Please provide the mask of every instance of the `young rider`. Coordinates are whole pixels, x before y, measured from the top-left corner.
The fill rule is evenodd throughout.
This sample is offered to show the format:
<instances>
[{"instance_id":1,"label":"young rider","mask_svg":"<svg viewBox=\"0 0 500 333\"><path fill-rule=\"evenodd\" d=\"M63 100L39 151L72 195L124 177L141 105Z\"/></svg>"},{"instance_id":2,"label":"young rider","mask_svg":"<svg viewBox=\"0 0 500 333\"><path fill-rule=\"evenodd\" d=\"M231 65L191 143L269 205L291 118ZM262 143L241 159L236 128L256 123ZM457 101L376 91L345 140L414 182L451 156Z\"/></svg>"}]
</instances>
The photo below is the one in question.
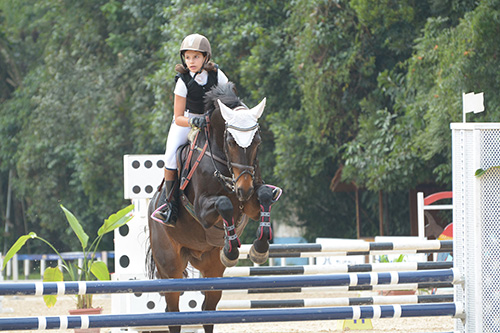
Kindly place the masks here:
<instances>
[{"instance_id":1,"label":"young rider","mask_svg":"<svg viewBox=\"0 0 500 333\"><path fill-rule=\"evenodd\" d=\"M190 127L202 128L206 126L206 121L203 115L204 111L204 94L218 84L229 82L226 76L211 60L211 47L208 39L204 36L197 34L191 34L184 38L180 47L180 56L182 64L177 64L175 68L178 73L175 78L176 84L174 91L174 116L170 128L166 144L164 177L166 186L166 199L165 206L156 213L155 217L163 221L170 226L174 226L177 220L178 202L177 166L176 155L177 148L187 142Z\"/></svg>"}]
</instances>

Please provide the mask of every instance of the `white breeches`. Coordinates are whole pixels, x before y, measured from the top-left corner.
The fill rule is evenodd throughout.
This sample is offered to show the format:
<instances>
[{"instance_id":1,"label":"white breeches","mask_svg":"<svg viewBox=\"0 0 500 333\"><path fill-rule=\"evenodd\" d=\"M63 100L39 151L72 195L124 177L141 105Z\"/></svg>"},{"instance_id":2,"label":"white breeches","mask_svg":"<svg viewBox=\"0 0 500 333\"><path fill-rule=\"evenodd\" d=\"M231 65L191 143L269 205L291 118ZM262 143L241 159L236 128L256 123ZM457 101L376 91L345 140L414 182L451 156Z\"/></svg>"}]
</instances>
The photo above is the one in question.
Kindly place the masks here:
<instances>
[{"instance_id":1,"label":"white breeches","mask_svg":"<svg viewBox=\"0 0 500 333\"><path fill-rule=\"evenodd\" d=\"M165 168L174 170L177 169L176 153L178 148L182 145L188 142L188 135L192 127L183 127L176 124L173 118L168 135L166 144L165 157ZM194 117L202 116L204 115L192 114L186 111L185 116L189 118Z\"/></svg>"}]
</instances>

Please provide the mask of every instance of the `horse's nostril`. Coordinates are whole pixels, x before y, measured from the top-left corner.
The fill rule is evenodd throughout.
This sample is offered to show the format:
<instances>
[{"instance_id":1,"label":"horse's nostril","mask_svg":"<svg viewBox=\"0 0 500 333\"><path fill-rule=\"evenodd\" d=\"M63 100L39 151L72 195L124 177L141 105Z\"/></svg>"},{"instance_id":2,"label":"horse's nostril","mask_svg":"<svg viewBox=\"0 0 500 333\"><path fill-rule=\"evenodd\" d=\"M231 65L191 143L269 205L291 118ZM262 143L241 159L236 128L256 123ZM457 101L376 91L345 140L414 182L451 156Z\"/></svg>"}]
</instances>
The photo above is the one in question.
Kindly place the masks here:
<instances>
[{"instance_id":1,"label":"horse's nostril","mask_svg":"<svg viewBox=\"0 0 500 333\"><path fill-rule=\"evenodd\" d=\"M253 187L252 187L247 190L246 190L243 188L238 188L237 191L237 195L239 199L243 201L244 200L248 200L252 194L253 192Z\"/></svg>"}]
</instances>

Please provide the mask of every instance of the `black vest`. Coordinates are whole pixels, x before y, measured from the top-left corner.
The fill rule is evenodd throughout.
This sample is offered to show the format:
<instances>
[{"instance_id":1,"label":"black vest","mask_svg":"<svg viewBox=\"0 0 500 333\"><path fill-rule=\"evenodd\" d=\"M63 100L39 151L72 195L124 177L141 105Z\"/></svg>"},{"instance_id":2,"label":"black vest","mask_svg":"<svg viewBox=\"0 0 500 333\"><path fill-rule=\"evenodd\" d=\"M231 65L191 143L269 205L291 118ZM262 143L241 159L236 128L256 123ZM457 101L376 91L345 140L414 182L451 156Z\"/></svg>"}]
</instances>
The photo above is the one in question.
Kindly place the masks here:
<instances>
[{"instance_id":1,"label":"black vest","mask_svg":"<svg viewBox=\"0 0 500 333\"><path fill-rule=\"evenodd\" d=\"M179 73L176 75L175 79L176 83L179 78L183 80L187 88L186 107L191 113L200 114L204 114L204 99L205 93L213 87L217 85L218 81L217 71L218 67L216 66L216 71L208 71L208 77L206 85L202 86L197 83L190 74L189 72L183 74Z\"/></svg>"}]
</instances>

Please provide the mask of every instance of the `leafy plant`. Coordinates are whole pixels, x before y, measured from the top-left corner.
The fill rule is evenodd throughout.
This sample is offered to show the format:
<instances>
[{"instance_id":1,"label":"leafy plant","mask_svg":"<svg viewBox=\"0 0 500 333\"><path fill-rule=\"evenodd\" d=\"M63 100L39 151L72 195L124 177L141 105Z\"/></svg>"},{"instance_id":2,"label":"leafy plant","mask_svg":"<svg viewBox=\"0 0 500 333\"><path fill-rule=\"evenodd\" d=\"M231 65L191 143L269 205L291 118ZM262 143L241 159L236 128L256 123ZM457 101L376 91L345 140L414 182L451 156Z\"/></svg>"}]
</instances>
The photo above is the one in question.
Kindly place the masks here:
<instances>
[{"instance_id":1,"label":"leafy plant","mask_svg":"<svg viewBox=\"0 0 500 333\"><path fill-rule=\"evenodd\" d=\"M129 214L135 206L130 205L105 219L98 231L95 239L89 246L89 237L85 232L77 218L67 209L61 205L61 207L71 228L81 243L83 255L83 261L80 267L76 261L68 263L51 243L33 232L27 234L20 237L9 250L4 259L2 270L5 269L7 263L24 245L30 239L38 239L45 243L58 255L62 262L61 266L69 275L72 281L87 281L96 278L99 280L110 280L110 275L106 263L96 260L95 256L100 243L104 235L128 223L133 216ZM56 282L63 281L63 272L57 267L48 267L44 272L43 282ZM77 295L77 308L92 308L92 295ZM48 308L55 305L57 298L55 295L45 295L44 300Z\"/></svg>"},{"instance_id":2,"label":"leafy plant","mask_svg":"<svg viewBox=\"0 0 500 333\"><path fill-rule=\"evenodd\" d=\"M480 168L476 170L475 175L476 177L480 177L485 174L488 170L495 169L500 169L500 166L494 166L490 167L485 170L481 168Z\"/></svg>"},{"instance_id":3,"label":"leafy plant","mask_svg":"<svg viewBox=\"0 0 500 333\"><path fill-rule=\"evenodd\" d=\"M382 255L379 257L379 261L382 263L397 262L404 262L405 260L405 255L401 254L397 259L390 261L387 255Z\"/></svg>"}]
</instances>

